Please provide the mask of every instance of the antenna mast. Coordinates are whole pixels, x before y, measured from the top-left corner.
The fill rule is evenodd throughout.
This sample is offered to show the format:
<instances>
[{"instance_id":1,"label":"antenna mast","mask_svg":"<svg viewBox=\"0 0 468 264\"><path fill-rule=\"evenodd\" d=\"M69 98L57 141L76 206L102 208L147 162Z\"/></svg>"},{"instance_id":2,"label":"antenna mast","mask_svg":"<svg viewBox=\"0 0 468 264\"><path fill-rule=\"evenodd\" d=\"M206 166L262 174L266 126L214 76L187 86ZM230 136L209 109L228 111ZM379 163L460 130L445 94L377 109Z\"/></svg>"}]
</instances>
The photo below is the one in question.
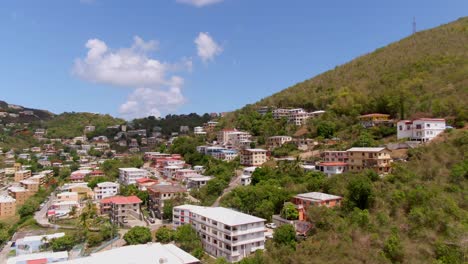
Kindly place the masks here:
<instances>
[{"instance_id":1,"label":"antenna mast","mask_svg":"<svg viewBox=\"0 0 468 264\"><path fill-rule=\"evenodd\" d=\"M416 32L416 20L414 16L413 19L413 25L412 23L413 29L413 34L417 33Z\"/></svg>"}]
</instances>

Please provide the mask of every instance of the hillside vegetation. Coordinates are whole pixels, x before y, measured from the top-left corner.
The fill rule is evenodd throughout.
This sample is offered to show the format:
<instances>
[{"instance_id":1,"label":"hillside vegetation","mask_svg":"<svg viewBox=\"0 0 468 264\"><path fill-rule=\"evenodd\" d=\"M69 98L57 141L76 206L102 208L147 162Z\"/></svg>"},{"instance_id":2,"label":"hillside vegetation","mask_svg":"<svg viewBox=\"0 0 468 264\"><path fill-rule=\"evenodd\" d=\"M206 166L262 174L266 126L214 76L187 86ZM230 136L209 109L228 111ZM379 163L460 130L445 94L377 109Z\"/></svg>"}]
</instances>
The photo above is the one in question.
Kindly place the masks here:
<instances>
[{"instance_id":1,"label":"hillside vegetation","mask_svg":"<svg viewBox=\"0 0 468 264\"><path fill-rule=\"evenodd\" d=\"M56 116L51 120L44 124L44 127L47 128L48 137L53 138L71 138L83 135L85 126L89 126L90 125L95 126L95 132L90 134L103 135L107 127L117 125L124 124L125 120L113 117L109 115L96 114L90 113L74 113L76 112L68 113L66 112Z\"/></svg>"},{"instance_id":2,"label":"hillside vegetation","mask_svg":"<svg viewBox=\"0 0 468 264\"><path fill-rule=\"evenodd\" d=\"M422 113L430 116L455 117L459 120L468 120L468 59L468 16L454 22L435 28L419 32L397 42L355 59L350 62L279 92L256 103L257 106L296 107L303 107L309 110L325 109L340 115L355 116L361 114L374 112L387 113L397 118L408 118L415 114Z\"/></svg>"}]
</instances>

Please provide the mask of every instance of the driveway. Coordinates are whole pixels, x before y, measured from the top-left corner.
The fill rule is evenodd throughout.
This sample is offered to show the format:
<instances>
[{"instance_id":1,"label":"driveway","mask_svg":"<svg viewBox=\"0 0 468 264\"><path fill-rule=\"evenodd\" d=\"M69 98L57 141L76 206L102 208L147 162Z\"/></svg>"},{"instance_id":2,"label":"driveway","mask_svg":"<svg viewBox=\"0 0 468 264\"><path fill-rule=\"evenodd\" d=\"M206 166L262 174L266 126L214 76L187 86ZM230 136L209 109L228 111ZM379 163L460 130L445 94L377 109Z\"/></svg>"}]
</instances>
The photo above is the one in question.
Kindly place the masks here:
<instances>
[{"instance_id":1,"label":"driveway","mask_svg":"<svg viewBox=\"0 0 468 264\"><path fill-rule=\"evenodd\" d=\"M5 263L7 262L8 254L11 250L11 243L13 242L8 241L0 252L0 263Z\"/></svg>"},{"instance_id":2,"label":"driveway","mask_svg":"<svg viewBox=\"0 0 468 264\"><path fill-rule=\"evenodd\" d=\"M222 198L223 197L230 192L235 188L241 185L241 181L242 171L240 170L236 170L236 177L233 178L226 189L223 192L220 197L219 196L213 204L212 207L216 207L219 206L220 201Z\"/></svg>"},{"instance_id":3,"label":"driveway","mask_svg":"<svg viewBox=\"0 0 468 264\"><path fill-rule=\"evenodd\" d=\"M55 198L55 196L53 192L49 197L48 201L45 204L39 211L35 212L34 217L34 218L38 223L39 225L43 226L56 227L56 225L50 224L47 217L47 213L48 209L52 204L52 202Z\"/></svg>"}]
</instances>

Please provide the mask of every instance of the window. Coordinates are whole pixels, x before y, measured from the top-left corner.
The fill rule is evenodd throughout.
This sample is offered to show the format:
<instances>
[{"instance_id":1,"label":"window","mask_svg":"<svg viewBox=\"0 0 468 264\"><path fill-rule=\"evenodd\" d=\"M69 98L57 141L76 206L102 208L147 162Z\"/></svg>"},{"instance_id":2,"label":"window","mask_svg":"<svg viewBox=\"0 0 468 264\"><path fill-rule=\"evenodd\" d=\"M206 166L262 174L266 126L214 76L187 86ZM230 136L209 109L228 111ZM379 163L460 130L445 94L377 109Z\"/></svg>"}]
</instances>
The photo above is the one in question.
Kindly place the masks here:
<instances>
[{"instance_id":1,"label":"window","mask_svg":"<svg viewBox=\"0 0 468 264\"><path fill-rule=\"evenodd\" d=\"M430 124L426 124L426 127L430 127Z\"/></svg>"},{"instance_id":2,"label":"window","mask_svg":"<svg viewBox=\"0 0 468 264\"><path fill-rule=\"evenodd\" d=\"M402 130L402 126L400 124L399 129L401 132Z\"/></svg>"}]
</instances>

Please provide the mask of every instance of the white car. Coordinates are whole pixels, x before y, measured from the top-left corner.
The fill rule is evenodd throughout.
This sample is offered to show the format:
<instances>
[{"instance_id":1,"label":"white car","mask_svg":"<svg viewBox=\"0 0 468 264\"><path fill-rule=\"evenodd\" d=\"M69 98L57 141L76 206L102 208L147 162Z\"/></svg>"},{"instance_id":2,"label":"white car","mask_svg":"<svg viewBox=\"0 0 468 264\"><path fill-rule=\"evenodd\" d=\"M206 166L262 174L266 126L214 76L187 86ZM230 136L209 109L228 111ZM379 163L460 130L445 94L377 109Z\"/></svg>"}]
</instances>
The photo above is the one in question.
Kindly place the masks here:
<instances>
[{"instance_id":1,"label":"white car","mask_svg":"<svg viewBox=\"0 0 468 264\"><path fill-rule=\"evenodd\" d=\"M268 223L265 225L267 228L274 229L277 227L275 223Z\"/></svg>"}]
</instances>

